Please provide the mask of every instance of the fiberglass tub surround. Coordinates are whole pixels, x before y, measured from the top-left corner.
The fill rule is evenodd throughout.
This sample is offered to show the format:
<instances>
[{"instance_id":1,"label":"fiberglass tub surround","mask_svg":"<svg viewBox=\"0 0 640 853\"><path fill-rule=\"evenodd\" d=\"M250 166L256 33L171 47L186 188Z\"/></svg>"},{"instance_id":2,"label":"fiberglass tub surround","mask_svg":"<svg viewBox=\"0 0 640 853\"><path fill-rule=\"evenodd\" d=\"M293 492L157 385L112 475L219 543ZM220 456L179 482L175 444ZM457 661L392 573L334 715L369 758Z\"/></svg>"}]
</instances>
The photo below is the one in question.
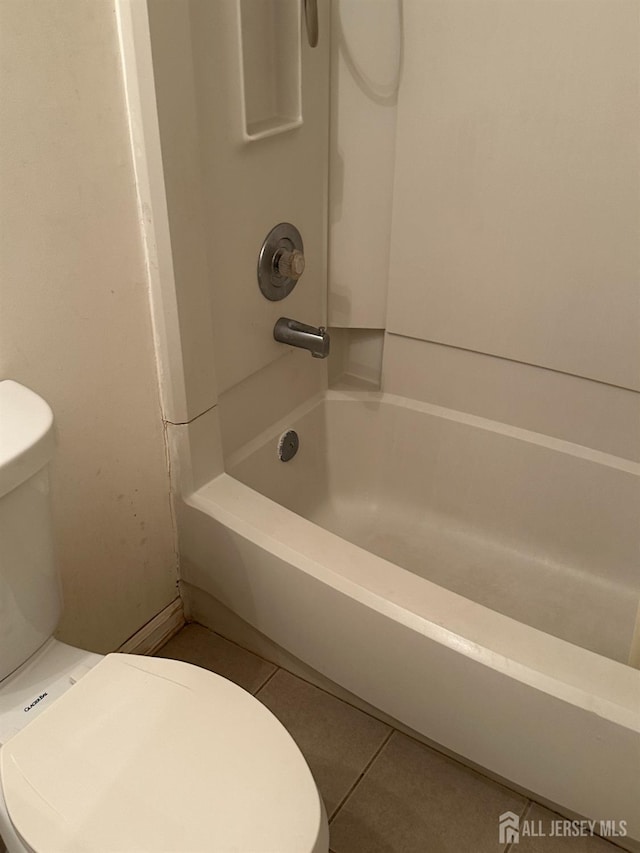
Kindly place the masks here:
<instances>
[{"instance_id":1,"label":"fiberglass tub surround","mask_svg":"<svg viewBox=\"0 0 640 853\"><path fill-rule=\"evenodd\" d=\"M361 395L360 399L332 393L289 419L300 436L300 450L292 461L283 465L277 457L273 432L256 440L229 460L228 471L232 476L289 509L358 546L451 591L547 633L626 664L629 659L640 593L637 569L637 519L640 514L640 486L633 463L546 437L389 395Z\"/></svg>"}]
</instances>

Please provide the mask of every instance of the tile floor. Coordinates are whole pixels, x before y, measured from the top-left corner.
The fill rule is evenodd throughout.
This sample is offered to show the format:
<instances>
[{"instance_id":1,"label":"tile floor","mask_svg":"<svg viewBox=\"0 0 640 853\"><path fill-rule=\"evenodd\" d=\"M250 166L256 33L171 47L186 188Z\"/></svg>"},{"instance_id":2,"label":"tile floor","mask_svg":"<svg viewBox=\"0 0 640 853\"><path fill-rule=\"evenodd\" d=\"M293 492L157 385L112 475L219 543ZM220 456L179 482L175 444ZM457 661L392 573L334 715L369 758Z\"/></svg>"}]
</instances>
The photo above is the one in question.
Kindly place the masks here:
<instances>
[{"instance_id":1,"label":"tile floor","mask_svg":"<svg viewBox=\"0 0 640 853\"><path fill-rule=\"evenodd\" d=\"M620 848L597 837L549 837L550 823L559 816L401 733L352 706L197 624L187 625L156 654L191 662L228 678L255 695L278 717L299 745L315 777L330 817L331 853L490 853L620 853ZM498 843L498 816L509 810L547 826L545 837L522 838L516 846Z\"/></svg>"}]
</instances>

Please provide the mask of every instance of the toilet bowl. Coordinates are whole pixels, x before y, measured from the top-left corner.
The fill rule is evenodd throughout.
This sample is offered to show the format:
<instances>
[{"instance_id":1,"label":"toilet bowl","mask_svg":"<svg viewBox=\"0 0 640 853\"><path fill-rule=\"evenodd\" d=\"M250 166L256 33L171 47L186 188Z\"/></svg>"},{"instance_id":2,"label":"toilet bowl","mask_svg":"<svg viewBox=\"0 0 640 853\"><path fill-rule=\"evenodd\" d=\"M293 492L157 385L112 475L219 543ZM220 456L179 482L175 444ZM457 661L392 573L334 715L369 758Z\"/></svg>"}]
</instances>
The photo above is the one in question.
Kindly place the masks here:
<instances>
[{"instance_id":1,"label":"toilet bowl","mask_svg":"<svg viewBox=\"0 0 640 853\"><path fill-rule=\"evenodd\" d=\"M52 639L60 608L50 543L46 465L52 453L50 408L40 398L17 383L0 381L0 612L2 616L0 655L0 837L10 853L206 853L327 853L328 827L323 805L309 768L294 741L278 720L252 695L220 676L180 661L123 654L95 655Z\"/></svg>"},{"instance_id":2,"label":"toilet bowl","mask_svg":"<svg viewBox=\"0 0 640 853\"><path fill-rule=\"evenodd\" d=\"M120 853L127 851L194 851L245 851L249 853L327 853L328 833L322 803L307 764L285 728L258 700L228 680L180 661L115 654L103 658L51 641L26 668L0 684L0 833L10 853L61 853L65 851Z\"/></svg>"}]
</instances>

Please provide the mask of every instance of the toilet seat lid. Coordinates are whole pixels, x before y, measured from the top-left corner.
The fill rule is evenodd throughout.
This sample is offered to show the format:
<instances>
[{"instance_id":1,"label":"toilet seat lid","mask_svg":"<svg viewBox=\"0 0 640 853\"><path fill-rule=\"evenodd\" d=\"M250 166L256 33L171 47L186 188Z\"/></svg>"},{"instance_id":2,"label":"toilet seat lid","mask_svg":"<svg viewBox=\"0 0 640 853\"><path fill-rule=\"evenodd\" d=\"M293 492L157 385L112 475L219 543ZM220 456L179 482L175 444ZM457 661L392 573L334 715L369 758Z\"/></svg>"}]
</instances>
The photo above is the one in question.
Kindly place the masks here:
<instances>
[{"instance_id":1,"label":"toilet seat lid","mask_svg":"<svg viewBox=\"0 0 640 853\"><path fill-rule=\"evenodd\" d=\"M228 680L194 666L173 660L114 654L104 658L73 687L0 749L0 780L10 818L18 832L36 853L80 851L98 853L233 851L239 853L299 853L315 851L325 827L320 798L306 762L288 732L258 700Z\"/></svg>"}]
</instances>

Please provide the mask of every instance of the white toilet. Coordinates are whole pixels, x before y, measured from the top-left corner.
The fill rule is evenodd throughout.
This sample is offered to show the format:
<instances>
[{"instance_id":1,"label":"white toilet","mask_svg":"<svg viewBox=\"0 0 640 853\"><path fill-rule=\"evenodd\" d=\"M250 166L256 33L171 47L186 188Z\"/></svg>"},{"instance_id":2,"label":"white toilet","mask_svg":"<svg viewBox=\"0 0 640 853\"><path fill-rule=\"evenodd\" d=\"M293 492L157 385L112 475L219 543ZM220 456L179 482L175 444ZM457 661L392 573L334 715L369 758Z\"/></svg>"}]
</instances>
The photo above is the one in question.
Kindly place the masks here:
<instances>
[{"instance_id":1,"label":"white toilet","mask_svg":"<svg viewBox=\"0 0 640 853\"><path fill-rule=\"evenodd\" d=\"M10 853L143 853L327 853L328 827L322 802L307 764L288 732L258 700L226 679L181 661L113 654L102 657L53 640L61 606L52 552L47 464L53 454L52 411L42 399L16 382L0 381L0 837Z\"/></svg>"}]
</instances>

